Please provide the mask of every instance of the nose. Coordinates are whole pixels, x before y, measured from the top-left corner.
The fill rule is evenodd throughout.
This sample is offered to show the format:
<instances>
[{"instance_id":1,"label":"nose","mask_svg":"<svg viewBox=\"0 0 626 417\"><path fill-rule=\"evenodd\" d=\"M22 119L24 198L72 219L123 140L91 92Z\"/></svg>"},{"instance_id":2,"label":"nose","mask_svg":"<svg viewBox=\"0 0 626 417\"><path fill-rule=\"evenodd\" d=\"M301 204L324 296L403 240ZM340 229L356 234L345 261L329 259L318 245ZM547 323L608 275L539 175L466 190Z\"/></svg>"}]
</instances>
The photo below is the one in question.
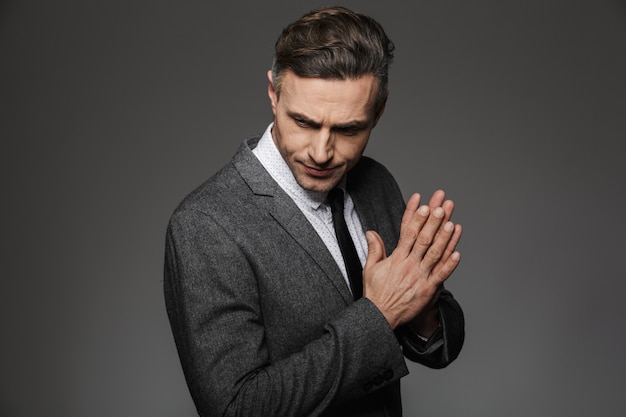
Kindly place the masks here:
<instances>
[{"instance_id":1,"label":"nose","mask_svg":"<svg viewBox=\"0 0 626 417\"><path fill-rule=\"evenodd\" d=\"M308 150L309 156L316 165L321 166L329 164L333 157L334 150L332 134L329 129L319 129L311 139Z\"/></svg>"}]
</instances>

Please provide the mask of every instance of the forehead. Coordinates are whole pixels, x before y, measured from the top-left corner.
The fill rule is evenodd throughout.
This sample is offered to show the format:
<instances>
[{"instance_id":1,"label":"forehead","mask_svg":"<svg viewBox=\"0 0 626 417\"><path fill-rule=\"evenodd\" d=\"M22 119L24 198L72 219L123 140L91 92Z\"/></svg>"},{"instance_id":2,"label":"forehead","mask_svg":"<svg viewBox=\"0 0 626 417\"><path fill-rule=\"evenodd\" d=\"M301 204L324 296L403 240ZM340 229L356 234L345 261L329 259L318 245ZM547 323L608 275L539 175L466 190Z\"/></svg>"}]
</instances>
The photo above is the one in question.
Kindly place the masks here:
<instances>
[{"instance_id":1,"label":"forehead","mask_svg":"<svg viewBox=\"0 0 626 417\"><path fill-rule=\"evenodd\" d=\"M299 113L317 121L331 121L338 123L355 120L363 121L372 117L374 113L374 106L378 91L378 80L372 75L365 75L356 79L348 79L344 80L300 77L288 71L282 79L279 103L283 105L287 111Z\"/></svg>"}]
</instances>

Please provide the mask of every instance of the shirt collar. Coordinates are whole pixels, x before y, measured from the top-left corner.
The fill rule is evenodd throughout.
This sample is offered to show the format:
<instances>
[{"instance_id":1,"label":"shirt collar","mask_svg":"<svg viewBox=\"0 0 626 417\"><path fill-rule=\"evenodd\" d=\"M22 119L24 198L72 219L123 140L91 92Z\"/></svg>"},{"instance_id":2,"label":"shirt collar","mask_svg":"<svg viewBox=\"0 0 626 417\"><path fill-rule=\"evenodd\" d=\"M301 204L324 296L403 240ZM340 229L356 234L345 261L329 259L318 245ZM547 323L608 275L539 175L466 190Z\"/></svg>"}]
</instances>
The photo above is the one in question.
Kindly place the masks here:
<instances>
[{"instance_id":1,"label":"shirt collar","mask_svg":"<svg viewBox=\"0 0 626 417\"><path fill-rule=\"evenodd\" d=\"M281 188L294 198L298 199L314 210L318 210L322 204L326 202L327 192L323 192L307 190L301 187L297 182L290 168L283 158L275 144L271 132L274 123L270 123L256 146L252 151L273 179L278 183ZM346 181L344 176L338 186L345 191L345 185Z\"/></svg>"}]
</instances>

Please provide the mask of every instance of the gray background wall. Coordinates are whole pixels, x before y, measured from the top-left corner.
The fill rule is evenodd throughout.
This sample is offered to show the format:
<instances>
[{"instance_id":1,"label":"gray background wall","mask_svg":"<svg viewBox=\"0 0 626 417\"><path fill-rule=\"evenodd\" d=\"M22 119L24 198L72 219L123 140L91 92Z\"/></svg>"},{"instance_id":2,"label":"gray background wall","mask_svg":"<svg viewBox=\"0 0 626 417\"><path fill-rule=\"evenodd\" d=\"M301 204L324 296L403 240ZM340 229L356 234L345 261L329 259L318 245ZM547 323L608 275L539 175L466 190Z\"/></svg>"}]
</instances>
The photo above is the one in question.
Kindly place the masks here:
<instances>
[{"instance_id":1,"label":"gray background wall","mask_svg":"<svg viewBox=\"0 0 626 417\"><path fill-rule=\"evenodd\" d=\"M273 43L281 28L321 2L95 1L3 1L0 5L0 165L2 182L0 416L194 416L194 410L182 376L165 313L161 288L163 241L167 219L179 200L226 162L244 137L261 132L270 120L265 74L270 64ZM457 204L456 220L465 226L462 264L448 285L465 307L468 339L459 360L445 370L433 371L414 365L403 383L406 416L620 416L626 413L623 377L626 371L625 170L620 144L626 133L626 3L622 1L455 1L338 1L379 19L397 45L387 112L376 129L367 153L388 165L407 194L445 188Z\"/></svg>"}]
</instances>

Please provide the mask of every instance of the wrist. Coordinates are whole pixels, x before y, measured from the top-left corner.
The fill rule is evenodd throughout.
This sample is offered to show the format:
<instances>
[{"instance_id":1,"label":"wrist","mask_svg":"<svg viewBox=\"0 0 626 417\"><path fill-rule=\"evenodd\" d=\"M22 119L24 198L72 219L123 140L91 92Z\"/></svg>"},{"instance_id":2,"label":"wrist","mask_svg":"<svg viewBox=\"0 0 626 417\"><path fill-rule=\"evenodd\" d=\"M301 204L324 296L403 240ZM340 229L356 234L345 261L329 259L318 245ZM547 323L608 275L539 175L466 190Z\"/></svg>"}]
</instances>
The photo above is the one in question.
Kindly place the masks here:
<instances>
[{"instance_id":1,"label":"wrist","mask_svg":"<svg viewBox=\"0 0 626 417\"><path fill-rule=\"evenodd\" d=\"M430 338L438 329L440 325L438 309L435 305L434 307L423 311L419 314L412 320L409 323L410 328L416 333L423 338L426 339Z\"/></svg>"},{"instance_id":2,"label":"wrist","mask_svg":"<svg viewBox=\"0 0 626 417\"><path fill-rule=\"evenodd\" d=\"M366 296L363 298L368 298L371 303L377 308L386 320L390 327L394 330L401 325L401 321L398 315L393 313L392 309L387 309L383 306L379 304L374 300Z\"/></svg>"}]
</instances>

